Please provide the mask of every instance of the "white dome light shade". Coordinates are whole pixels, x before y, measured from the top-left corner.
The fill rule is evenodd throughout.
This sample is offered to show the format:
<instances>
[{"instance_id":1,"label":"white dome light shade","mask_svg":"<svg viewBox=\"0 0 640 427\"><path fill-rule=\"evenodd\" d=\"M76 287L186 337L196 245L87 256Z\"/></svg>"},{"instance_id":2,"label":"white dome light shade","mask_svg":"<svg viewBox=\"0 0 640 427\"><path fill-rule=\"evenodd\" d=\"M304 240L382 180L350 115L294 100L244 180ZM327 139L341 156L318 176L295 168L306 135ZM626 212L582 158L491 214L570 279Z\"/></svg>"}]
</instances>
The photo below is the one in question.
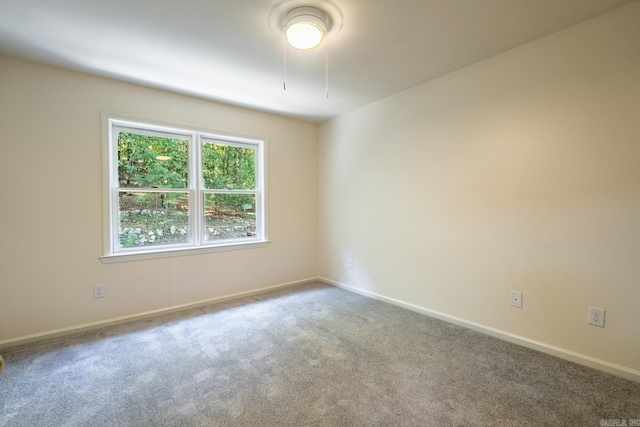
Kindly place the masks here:
<instances>
[{"instance_id":1,"label":"white dome light shade","mask_svg":"<svg viewBox=\"0 0 640 427\"><path fill-rule=\"evenodd\" d=\"M306 50L312 49L320 45L326 36L326 29L325 16L323 12L315 8L309 7L300 7L292 10L287 14L286 37L288 42L295 48Z\"/></svg>"},{"instance_id":2,"label":"white dome light shade","mask_svg":"<svg viewBox=\"0 0 640 427\"><path fill-rule=\"evenodd\" d=\"M312 49L320 45L324 37L324 32L321 28L314 24L306 22L301 22L288 27L286 33L288 42L295 48L305 50Z\"/></svg>"}]
</instances>

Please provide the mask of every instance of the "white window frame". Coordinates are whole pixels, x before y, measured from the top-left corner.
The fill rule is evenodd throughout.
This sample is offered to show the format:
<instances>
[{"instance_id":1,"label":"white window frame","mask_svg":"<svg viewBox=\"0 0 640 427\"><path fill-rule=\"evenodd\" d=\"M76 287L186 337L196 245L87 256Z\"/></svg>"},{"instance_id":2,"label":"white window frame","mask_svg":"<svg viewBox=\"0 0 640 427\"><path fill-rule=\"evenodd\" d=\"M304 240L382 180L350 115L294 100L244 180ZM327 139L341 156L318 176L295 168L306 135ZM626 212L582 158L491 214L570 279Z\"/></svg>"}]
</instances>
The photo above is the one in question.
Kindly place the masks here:
<instances>
[{"instance_id":1,"label":"white window frame","mask_svg":"<svg viewBox=\"0 0 640 427\"><path fill-rule=\"evenodd\" d=\"M268 246L266 214L266 139L252 138L178 126L171 126L155 123L145 120L135 120L103 114L104 133L103 138L103 208L104 223L102 263L108 263L177 256L208 252L214 252L261 247ZM120 191L129 191L133 189L119 186L117 139L118 130L126 130L155 136L185 138L188 142L188 179L187 188L145 188L140 190L146 192L177 192L189 194L189 243L125 248L120 247L119 232L119 213L118 200ZM255 157L255 177L254 190L213 190L204 188L201 149L204 143L213 143L254 149ZM247 238L207 241L205 237L204 214L204 198L206 193L231 194L255 194L256 234Z\"/></svg>"}]
</instances>

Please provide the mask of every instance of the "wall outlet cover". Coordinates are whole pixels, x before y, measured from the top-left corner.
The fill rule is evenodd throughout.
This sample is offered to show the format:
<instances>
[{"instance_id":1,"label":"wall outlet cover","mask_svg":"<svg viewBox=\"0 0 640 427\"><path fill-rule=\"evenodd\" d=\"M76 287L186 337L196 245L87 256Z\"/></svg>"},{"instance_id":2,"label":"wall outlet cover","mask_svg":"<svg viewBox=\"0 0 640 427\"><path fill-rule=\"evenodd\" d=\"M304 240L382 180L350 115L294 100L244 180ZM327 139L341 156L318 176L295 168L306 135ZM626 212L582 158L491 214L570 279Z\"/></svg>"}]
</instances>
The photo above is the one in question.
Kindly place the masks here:
<instances>
[{"instance_id":1,"label":"wall outlet cover","mask_svg":"<svg viewBox=\"0 0 640 427\"><path fill-rule=\"evenodd\" d=\"M604 328L605 314L606 310L601 308L589 306L589 310L588 323L592 325Z\"/></svg>"},{"instance_id":2,"label":"wall outlet cover","mask_svg":"<svg viewBox=\"0 0 640 427\"><path fill-rule=\"evenodd\" d=\"M97 284L93 286L94 294L94 298L101 298L105 296L105 291L104 284Z\"/></svg>"},{"instance_id":3,"label":"wall outlet cover","mask_svg":"<svg viewBox=\"0 0 640 427\"><path fill-rule=\"evenodd\" d=\"M514 307L521 308L522 308L522 293L518 291L510 291L510 305Z\"/></svg>"}]
</instances>

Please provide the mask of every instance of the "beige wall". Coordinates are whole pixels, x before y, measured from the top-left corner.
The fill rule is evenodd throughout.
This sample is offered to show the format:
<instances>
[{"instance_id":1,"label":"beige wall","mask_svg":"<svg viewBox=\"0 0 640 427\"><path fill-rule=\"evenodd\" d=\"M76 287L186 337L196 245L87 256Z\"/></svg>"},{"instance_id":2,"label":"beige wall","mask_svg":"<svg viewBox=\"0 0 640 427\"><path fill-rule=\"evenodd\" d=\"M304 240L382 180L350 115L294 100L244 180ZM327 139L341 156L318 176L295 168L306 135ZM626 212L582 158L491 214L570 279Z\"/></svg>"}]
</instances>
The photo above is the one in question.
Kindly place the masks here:
<instances>
[{"instance_id":1,"label":"beige wall","mask_svg":"<svg viewBox=\"0 0 640 427\"><path fill-rule=\"evenodd\" d=\"M316 124L270 115L4 57L0 57L0 234L0 344L31 335L204 300L315 277L317 273L317 217ZM268 219L270 247L104 265L99 260L102 250L101 115L103 111L164 122L268 139ZM92 284L106 284L106 298L93 300Z\"/></svg>"},{"instance_id":2,"label":"beige wall","mask_svg":"<svg viewBox=\"0 0 640 427\"><path fill-rule=\"evenodd\" d=\"M640 373L640 24L640 2L513 50L323 123L319 130L319 274L336 283L436 312L566 352ZM607 309L605 329L586 324L588 305ZM523 291L523 309L509 307L508 290ZM346 268L348 258L354 259L353 271Z\"/></svg>"}]
</instances>

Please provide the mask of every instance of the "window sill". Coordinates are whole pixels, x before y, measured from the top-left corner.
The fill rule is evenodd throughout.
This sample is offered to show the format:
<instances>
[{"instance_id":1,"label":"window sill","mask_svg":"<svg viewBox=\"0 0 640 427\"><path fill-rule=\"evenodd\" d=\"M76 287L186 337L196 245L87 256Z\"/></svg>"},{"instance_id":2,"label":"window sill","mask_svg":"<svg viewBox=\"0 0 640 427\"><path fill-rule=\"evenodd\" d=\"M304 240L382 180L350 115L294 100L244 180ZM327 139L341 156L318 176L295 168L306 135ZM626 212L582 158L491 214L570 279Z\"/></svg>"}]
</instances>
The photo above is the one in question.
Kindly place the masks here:
<instances>
[{"instance_id":1,"label":"window sill","mask_svg":"<svg viewBox=\"0 0 640 427\"><path fill-rule=\"evenodd\" d=\"M259 248L270 246L270 241L260 241L256 242L238 243L236 242L223 245L204 247L173 248L151 252L137 253L133 252L112 254L100 257L100 261L105 264L154 259L167 258L180 256L199 255L209 253L221 252Z\"/></svg>"}]
</instances>

